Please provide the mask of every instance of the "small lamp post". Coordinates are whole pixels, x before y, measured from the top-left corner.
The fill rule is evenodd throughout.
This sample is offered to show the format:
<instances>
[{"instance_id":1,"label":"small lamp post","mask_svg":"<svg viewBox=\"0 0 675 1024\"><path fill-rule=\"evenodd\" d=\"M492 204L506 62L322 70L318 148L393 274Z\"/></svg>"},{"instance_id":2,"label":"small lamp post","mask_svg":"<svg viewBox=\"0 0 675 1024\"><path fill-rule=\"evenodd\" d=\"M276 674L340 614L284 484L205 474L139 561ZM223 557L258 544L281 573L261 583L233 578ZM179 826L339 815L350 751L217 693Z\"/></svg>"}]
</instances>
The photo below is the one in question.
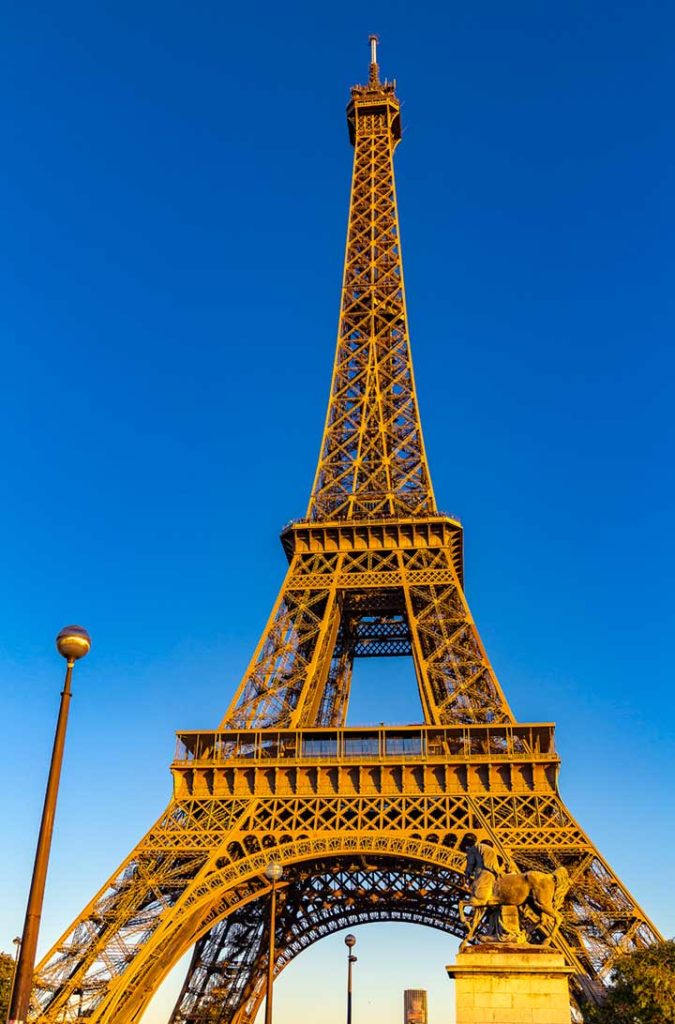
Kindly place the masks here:
<instances>
[{"instance_id":1,"label":"small lamp post","mask_svg":"<svg viewBox=\"0 0 675 1024\"><path fill-rule=\"evenodd\" d=\"M18 946L18 956L8 1018L9 1024L21 1024L25 1022L29 1007L39 930L49 858L71 696L71 679L74 662L87 654L91 646L91 638L83 627L74 625L63 628L55 639L58 652L68 661L60 704L31 883L22 937Z\"/></svg>"},{"instance_id":2,"label":"small lamp post","mask_svg":"<svg viewBox=\"0 0 675 1024\"><path fill-rule=\"evenodd\" d=\"M283 875L283 868L281 864L272 860L265 869L265 876L271 883L270 913L269 928L269 943L265 1019L265 1024L272 1024L273 989L274 973L275 951L276 903L276 884Z\"/></svg>"},{"instance_id":3,"label":"small lamp post","mask_svg":"<svg viewBox=\"0 0 675 1024\"><path fill-rule=\"evenodd\" d=\"M15 948L14 958L10 991L10 1003L11 1001L11 995L15 987L19 953L21 945L21 936L17 936L13 938L12 942Z\"/></svg>"},{"instance_id":4,"label":"small lamp post","mask_svg":"<svg viewBox=\"0 0 675 1024\"><path fill-rule=\"evenodd\" d=\"M357 957L353 955L352 950L356 943L356 938L353 934L349 934L345 937L344 942L348 949L347 1002L347 1024L352 1024L352 965L357 962Z\"/></svg>"}]
</instances>

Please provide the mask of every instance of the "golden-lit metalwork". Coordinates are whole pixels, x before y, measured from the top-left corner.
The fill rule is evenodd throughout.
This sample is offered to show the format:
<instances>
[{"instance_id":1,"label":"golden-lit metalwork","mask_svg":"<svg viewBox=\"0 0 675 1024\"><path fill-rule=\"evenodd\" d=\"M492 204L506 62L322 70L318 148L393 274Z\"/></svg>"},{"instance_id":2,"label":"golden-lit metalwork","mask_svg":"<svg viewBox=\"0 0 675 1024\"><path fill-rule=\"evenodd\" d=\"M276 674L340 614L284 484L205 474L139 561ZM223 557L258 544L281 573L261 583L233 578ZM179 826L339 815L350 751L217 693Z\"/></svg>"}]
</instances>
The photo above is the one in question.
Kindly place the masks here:
<instances>
[{"instance_id":1,"label":"golden-lit metalwork","mask_svg":"<svg viewBox=\"0 0 675 1024\"><path fill-rule=\"evenodd\" d=\"M174 795L169 807L40 964L34 995L34 1018L61 1024L85 1015L90 1024L136 1022L160 981L187 950L195 948L172 1024L251 1024L265 994L268 975L279 973L303 948L334 930L368 921L414 921L463 937L457 902L466 892L464 851L471 838L489 838L513 871L567 869L570 887L556 944L576 971L576 990L600 993L619 952L654 941L658 934L565 807L560 797L552 725L516 723L486 655L463 594L462 525L436 509L423 443L410 354L392 156L401 136L400 108L393 83L381 82L374 49L367 86L354 86L346 117L355 153L339 331L327 418L307 516L281 533L290 567L268 624L218 732L180 732L173 766ZM425 716L422 725L362 729L345 725L353 660L373 656L411 656ZM274 936L270 934L265 867L272 860L284 866ZM546 938L535 917L526 926L533 941Z\"/></svg>"}]
</instances>

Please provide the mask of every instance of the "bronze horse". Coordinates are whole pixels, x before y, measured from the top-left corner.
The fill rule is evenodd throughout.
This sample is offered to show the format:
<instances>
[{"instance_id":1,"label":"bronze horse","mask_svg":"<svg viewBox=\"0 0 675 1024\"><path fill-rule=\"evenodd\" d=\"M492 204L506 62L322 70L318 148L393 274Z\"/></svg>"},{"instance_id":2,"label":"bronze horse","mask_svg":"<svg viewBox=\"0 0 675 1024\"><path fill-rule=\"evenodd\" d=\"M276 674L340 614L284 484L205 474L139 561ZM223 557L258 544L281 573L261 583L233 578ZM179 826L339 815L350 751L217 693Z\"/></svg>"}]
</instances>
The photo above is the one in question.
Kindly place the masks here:
<instances>
[{"instance_id":1,"label":"bronze horse","mask_svg":"<svg viewBox=\"0 0 675 1024\"><path fill-rule=\"evenodd\" d=\"M470 872L477 875L473 894L468 900L459 900L459 914L462 921L468 928L467 934L461 945L460 950L472 939L489 908L506 906L521 907L529 902L539 913L542 924L545 917L550 919L552 924L545 940L546 945L553 942L563 919L560 909L570 885L569 875L565 867L559 867L552 873L534 870L523 873L497 874L484 866L478 850L474 848L477 861L476 870ZM474 909L469 922L465 912L468 905Z\"/></svg>"}]
</instances>

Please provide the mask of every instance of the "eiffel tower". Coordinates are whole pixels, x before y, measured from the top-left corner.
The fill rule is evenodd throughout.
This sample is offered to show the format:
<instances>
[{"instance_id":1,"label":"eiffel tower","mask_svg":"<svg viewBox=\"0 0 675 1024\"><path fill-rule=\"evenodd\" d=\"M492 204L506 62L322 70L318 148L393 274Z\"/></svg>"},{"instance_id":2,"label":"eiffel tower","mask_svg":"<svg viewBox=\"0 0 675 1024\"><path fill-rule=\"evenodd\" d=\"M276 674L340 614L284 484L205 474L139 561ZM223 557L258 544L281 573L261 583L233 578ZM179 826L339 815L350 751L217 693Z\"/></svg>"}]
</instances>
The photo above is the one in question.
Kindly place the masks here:
<instances>
[{"instance_id":1,"label":"eiffel tower","mask_svg":"<svg viewBox=\"0 0 675 1024\"><path fill-rule=\"evenodd\" d=\"M572 881L557 945L575 971L575 992L598 998L618 953L655 942L660 936L565 807L559 793L553 724L516 721L484 650L463 592L462 524L437 510L423 443L410 353L393 164L401 133L400 105L393 82L381 81L373 40L368 84L352 87L347 119L354 160L338 340L324 434L306 517L284 528L281 539L290 568L240 687L217 730L178 733L170 805L37 967L31 1019L62 1024L86 1017L89 1024L135 1022L171 967L192 948L190 964L171 1024L252 1024L265 993L269 883L263 871L272 858L285 867L275 926L275 977L302 949L336 930L370 921L412 921L462 937L457 901L463 893L466 836L489 838L513 870L566 866ZM423 724L373 728L345 726L354 658L412 657L424 716Z\"/></svg>"}]
</instances>

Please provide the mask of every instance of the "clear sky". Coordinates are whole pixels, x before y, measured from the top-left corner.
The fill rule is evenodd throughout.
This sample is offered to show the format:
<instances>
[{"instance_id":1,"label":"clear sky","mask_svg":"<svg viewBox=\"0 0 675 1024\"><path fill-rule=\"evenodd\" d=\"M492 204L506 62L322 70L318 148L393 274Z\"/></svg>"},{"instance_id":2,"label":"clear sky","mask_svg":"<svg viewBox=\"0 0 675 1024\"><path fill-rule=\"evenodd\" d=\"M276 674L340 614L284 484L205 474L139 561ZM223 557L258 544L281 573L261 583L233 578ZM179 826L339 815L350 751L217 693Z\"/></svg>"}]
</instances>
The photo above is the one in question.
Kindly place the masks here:
<instances>
[{"instance_id":1,"label":"clear sky","mask_svg":"<svg viewBox=\"0 0 675 1024\"><path fill-rule=\"evenodd\" d=\"M675 933L675 896L663 873L675 869L673 811L673 327L675 9L664 2L525 2L308 4L132 2L23 2L2 8L0 54L3 157L0 163L0 333L3 363L0 642L5 779L0 888L0 949L20 933L62 670L52 639L63 623L83 622L94 636L90 658L78 667L41 941L44 951L114 869L168 801L174 729L216 726L260 634L286 567L277 532L287 520L304 512L317 456L333 355L351 162L344 112L349 86L367 76L367 34L380 32L382 73L398 79L405 129L396 164L413 350L426 443L439 506L465 522L467 595L498 675L520 720L557 720L563 798L664 934ZM434 1020L448 1019L451 989L442 971L455 946L440 934L393 925L360 930L357 1009L376 1024L399 1020L403 987L429 987ZM323 999L325 1024L342 1019L343 945L338 935L300 956L279 984L278 1024L294 1022L302 999ZM388 662L356 675L351 722L416 720L421 712L407 667ZM162 995L151 1010L154 1024L163 1024L170 1001Z\"/></svg>"}]
</instances>

